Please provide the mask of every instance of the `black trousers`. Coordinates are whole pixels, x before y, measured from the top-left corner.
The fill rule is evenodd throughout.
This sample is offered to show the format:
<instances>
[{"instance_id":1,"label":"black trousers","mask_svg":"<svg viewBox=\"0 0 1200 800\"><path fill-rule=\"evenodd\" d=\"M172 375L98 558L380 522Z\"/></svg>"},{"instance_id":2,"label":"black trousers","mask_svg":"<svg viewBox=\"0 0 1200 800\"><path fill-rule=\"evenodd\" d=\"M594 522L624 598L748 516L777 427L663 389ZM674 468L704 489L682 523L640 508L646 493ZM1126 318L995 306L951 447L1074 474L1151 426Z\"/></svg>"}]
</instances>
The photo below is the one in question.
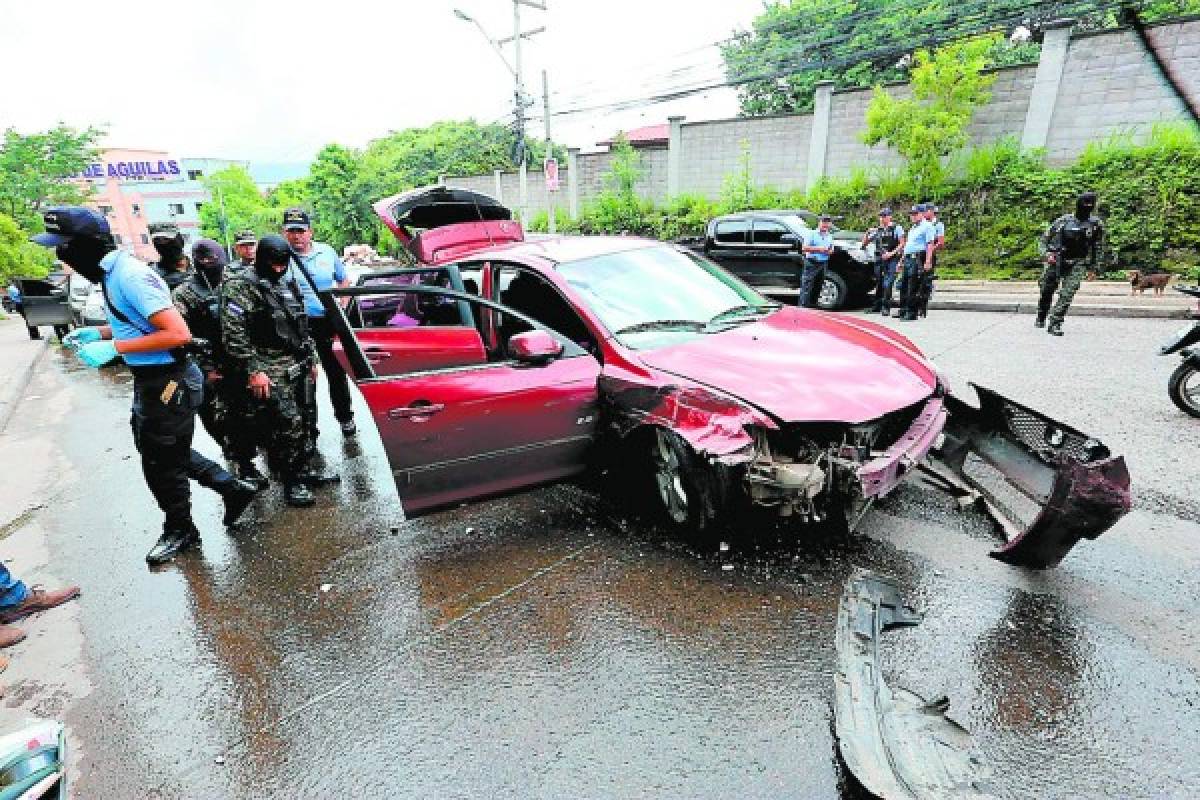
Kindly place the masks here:
<instances>
[{"instance_id":1,"label":"black trousers","mask_svg":"<svg viewBox=\"0 0 1200 800\"><path fill-rule=\"evenodd\" d=\"M816 308L821 289L823 285L826 271L827 262L806 257L801 276L799 295L799 305L808 308Z\"/></svg>"},{"instance_id":2,"label":"black trousers","mask_svg":"<svg viewBox=\"0 0 1200 800\"><path fill-rule=\"evenodd\" d=\"M164 530L180 530L191 526L189 478L219 492L235 479L224 469L191 448L196 416L204 398L204 376L196 365L189 363L156 367L134 367L134 391L131 421L135 446L140 454L144 479L164 515Z\"/></svg>"},{"instance_id":3,"label":"black trousers","mask_svg":"<svg viewBox=\"0 0 1200 800\"><path fill-rule=\"evenodd\" d=\"M340 421L346 421L353 417L348 378L344 369L334 355L332 347L334 335L332 327L327 317L311 317L309 321L311 334L315 342L320 362L328 383L330 397L336 418Z\"/></svg>"}]
</instances>

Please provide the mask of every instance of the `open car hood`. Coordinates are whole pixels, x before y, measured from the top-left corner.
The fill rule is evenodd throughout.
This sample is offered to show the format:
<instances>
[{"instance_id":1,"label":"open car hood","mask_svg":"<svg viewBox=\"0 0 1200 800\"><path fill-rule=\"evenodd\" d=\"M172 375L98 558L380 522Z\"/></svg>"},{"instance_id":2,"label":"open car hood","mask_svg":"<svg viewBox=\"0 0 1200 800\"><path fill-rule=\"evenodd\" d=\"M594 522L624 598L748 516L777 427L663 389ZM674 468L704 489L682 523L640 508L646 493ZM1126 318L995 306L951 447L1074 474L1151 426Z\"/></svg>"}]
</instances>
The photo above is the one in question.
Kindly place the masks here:
<instances>
[{"instance_id":1,"label":"open car hood","mask_svg":"<svg viewBox=\"0 0 1200 800\"><path fill-rule=\"evenodd\" d=\"M373 204L376 214L421 263L438 264L453 260L485 247L523 241L524 235L521 225L512 219L512 212L489 196L473 191L434 185L414 189L380 200Z\"/></svg>"},{"instance_id":2,"label":"open car hood","mask_svg":"<svg viewBox=\"0 0 1200 800\"><path fill-rule=\"evenodd\" d=\"M936 388L937 378L927 362L894 341L863 326L850 324L830 315L785 307L758 322L701 337L688 343L638 353L642 361L652 367L736 396L785 422L830 421L859 424L926 399Z\"/></svg>"}]
</instances>

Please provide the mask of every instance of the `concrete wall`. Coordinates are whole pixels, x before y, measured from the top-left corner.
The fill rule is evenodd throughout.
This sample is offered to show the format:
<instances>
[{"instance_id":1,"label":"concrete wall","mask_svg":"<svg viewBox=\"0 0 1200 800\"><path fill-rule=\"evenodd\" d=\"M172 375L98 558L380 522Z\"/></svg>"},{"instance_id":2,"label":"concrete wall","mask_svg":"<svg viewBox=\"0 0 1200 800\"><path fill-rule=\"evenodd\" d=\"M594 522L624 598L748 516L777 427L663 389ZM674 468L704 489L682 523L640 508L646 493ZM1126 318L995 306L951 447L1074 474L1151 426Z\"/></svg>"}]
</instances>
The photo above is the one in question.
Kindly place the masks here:
<instances>
[{"instance_id":1,"label":"concrete wall","mask_svg":"<svg viewBox=\"0 0 1200 800\"><path fill-rule=\"evenodd\" d=\"M1028 147L1045 147L1051 164L1074 160L1089 143L1125 132L1143 138L1156 123L1185 118L1183 107L1160 77L1131 32L1122 30L1072 36L1069 23L1047 29L1040 63L997 69L990 102L977 111L969 132L973 144L980 145L1011 134ZM821 175L843 175L856 167L899 167L903 161L885 146L869 147L860 142L872 89L835 91L818 87L817 113L827 113L817 121L812 114L743 118L678 124L677 152L664 148L643 151L643 176L637 190L646 198L665 199L669 184L679 192L718 197L727 176L740 172L743 143L749 147L753 182L760 186L787 189L810 187ZM1191 95L1200 99L1200 18L1151 27L1148 34ZM600 153L578 156L578 197L581 204L600 192L612 155ZM540 170L529 174L529 206L532 213L545 207L545 193ZM493 176L448 179L448 183L495 194ZM503 175L503 202L518 207L516 173ZM896 97L910 96L911 88L902 84L885 87ZM566 208L567 174L562 168L564 189L555 204ZM678 164L676 174L668 175L670 164Z\"/></svg>"},{"instance_id":2,"label":"concrete wall","mask_svg":"<svg viewBox=\"0 0 1200 800\"><path fill-rule=\"evenodd\" d=\"M1074 37L1068 51L1046 145L1048 157L1052 162L1069 161L1079 154L1089 142L1123 133L1145 135L1155 123L1182 117L1184 107L1158 75L1149 55L1144 53L1131 31ZM1148 34L1191 97L1200 97L1200 19L1153 27Z\"/></svg>"}]
</instances>

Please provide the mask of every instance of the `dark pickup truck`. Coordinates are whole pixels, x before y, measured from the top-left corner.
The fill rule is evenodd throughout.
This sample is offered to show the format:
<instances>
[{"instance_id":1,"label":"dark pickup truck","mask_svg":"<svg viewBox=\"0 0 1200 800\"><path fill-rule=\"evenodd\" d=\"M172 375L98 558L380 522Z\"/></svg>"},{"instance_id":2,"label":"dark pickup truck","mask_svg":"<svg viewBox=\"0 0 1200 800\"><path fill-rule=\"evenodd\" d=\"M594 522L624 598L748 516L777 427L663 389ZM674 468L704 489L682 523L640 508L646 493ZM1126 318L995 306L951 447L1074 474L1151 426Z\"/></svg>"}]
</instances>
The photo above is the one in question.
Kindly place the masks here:
<instances>
[{"instance_id":1,"label":"dark pickup truck","mask_svg":"<svg viewBox=\"0 0 1200 800\"><path fill-rule=\"evenodd\" d=\"M801 244L808 232L817 225L818 216L812 212L795 210L744 211L719 217L708 222L705 236L682 239L677 242L706 256L765 294L779 296L795 296L798 290L800 269L803 263ZM827 311L863 305L874 285L873 267L866 252L859 247L861 233L835 229L833 233L835 251L830 259L825 279L818 298L818 306Z\"/></svg>"}]
</instances>

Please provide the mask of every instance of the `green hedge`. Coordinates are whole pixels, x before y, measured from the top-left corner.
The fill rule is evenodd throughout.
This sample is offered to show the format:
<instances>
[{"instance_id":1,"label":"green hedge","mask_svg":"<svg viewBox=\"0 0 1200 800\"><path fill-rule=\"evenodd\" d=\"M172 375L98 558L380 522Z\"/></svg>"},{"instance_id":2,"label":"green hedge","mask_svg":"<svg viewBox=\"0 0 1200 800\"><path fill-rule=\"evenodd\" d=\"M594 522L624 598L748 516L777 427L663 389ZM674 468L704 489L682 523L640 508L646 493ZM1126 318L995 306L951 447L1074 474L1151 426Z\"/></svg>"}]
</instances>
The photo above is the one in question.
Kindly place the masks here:
<instances>
[{"instance_id":1,"label":"green hedge","mask_svg":"<svg viewBox=\"0 0 1200 800\"><path fill-rule=\"evenodd\" d=\"M947 166L951 178L929 198L914 198L907 176L900 170L856 171L842 178L823 180L809 192L785 191L748 185L748 168L728 177L719 201L686 194L657 205L645 200L607 193L585 204L577 221L558 214L558 231L585 233L633 233L668 240L687 235L702 235L707 220L720 214L755 208L805 208L841 216L840 227L863 230L873 224L880 205L896 207L898 222L908 222L902 210L917 200L936 200L947 227L947 247L938 268L947 277L1026 279L1035 277L1041 267L1037 239L1054 218L1073 209L1073 200L1082 190L1097 190L1108 233L1103 258L1106 272L1152 267L1195 276L1200 265L1200 137L1193 128L1176 125L1157 126L1141 143L1125 135L1090 145L1075 163L1064 167L1047 167L1042 153L1025 151L1011 138L959 154ZM544 212L530 220L530 230L546 230L547 217Z\"/></svg>"}]
</instances>

